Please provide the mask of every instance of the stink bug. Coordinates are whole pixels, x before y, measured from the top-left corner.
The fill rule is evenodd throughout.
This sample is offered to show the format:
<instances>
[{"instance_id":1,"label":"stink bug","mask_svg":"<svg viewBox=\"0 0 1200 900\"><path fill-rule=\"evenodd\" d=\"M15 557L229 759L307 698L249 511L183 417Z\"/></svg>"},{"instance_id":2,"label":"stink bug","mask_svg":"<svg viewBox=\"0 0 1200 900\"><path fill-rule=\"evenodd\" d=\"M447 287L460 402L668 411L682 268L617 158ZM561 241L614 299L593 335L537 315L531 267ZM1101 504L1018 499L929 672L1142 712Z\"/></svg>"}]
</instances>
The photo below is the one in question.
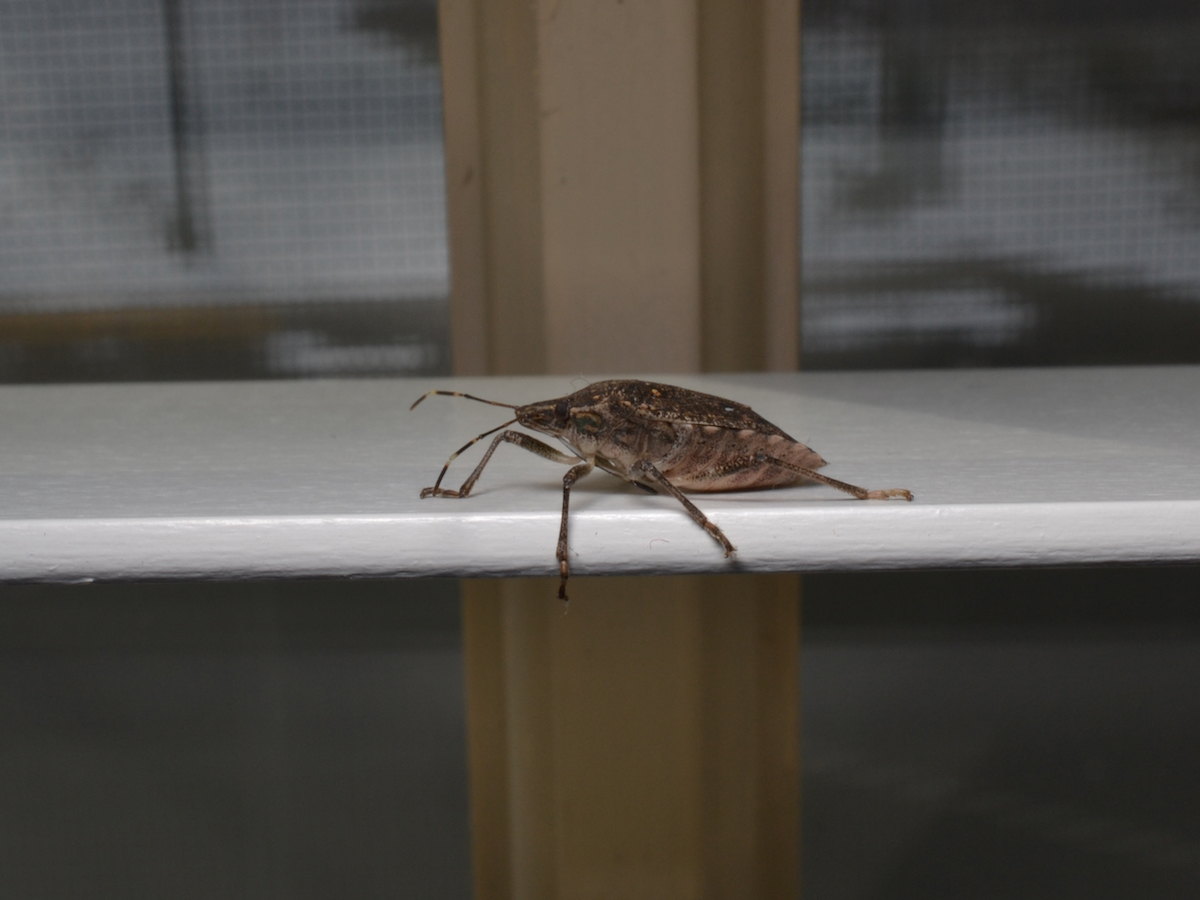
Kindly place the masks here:
<instances>
[{"instance_id":1,"label":"stink bug","mask_svg":"<svg viewBox=\"0 0 1200 900\"><path fill-rule=\"evenodd\" d=\"M611 380L594 383L568 396L521 406L483 399L461 392L431 390L412 404L411 410L432 394L461 397L515 410L515 418L474 438L450 456L433 486L422 489L420 497L467 498L500 442L510 442L550 460L572 466L564 476L562 514L556 555L561 577L558 596L565 601L568 575L568 511L570 488L596 466L650 493L666 492L679 501L694 521L723 546L726 558L736 550L725 534L686 497L683 491L718 492L783 487L807 480L823 483L861 499L914 499L906 489L869 490L833 479L814 471L827 464L818 454L754 412L748 405L680 387L637 380ZM481 439L515 423L558 439L576 455L568 455L520 431L505 430L495 437L477 466L457 491L440 487L452 461Z\"/></svg>"}]
</instances>

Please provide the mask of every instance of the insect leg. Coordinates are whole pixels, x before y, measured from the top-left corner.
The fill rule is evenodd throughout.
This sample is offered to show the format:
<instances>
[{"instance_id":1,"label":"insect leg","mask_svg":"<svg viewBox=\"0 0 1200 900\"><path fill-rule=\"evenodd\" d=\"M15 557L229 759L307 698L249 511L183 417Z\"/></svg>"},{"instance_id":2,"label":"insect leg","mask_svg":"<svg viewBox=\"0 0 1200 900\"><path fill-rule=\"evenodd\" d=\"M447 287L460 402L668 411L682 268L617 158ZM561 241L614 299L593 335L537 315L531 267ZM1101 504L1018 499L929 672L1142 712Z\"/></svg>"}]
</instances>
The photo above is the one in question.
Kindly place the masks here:
<instances>
[{"instance_id":1,"label":"insect leg","mask_svg":"<svg viewBox=\"0 0 1200 900\"><path fill-rule=\"evenodd\" d=\"M649 461L644 460L633 465L630 470L635 473L648 475L658 483L669 493L682 504L693 520L724 547L726 558L735 552L735 548L723 532L702 513L683 493L680 489L673 484Z\"/></svg>"},{"instance_id":2,"label":"insect leg","mask_svg":"<svg viewBox=\"0 0 1200 900\"><path fill-rule=\"evenodd\" d=\"M560 575L561 579L558 594L559 599L567 602L566 585L569 574L568 551L568 518L569 496L570 489L578 479L591 472L594 467L594 462L589 459L570 469L563 478L563 493L562 516L556 556L560 566Z\"/></svg>"},{"instance_id":3,"label":"insect leg","mask_svg":"<svg viewBox=\"0 0 1200 900\"><path fill-rule=\"evenodd\" d=\"M795 465L764 453L760 452L755 455L756 462L769 464L793 471L807 478L827 485L852 495L858 499L903 499L909 501L913 499L912 493L905 489L869 490L834 479L807 468Z\"/></svg>"},{"instance_id":4,"label":"insect leg","mask_svg":"<svg viewBox=\"0 0 1200 900\"><path fill-rule=\"evenodd\" d=\"M503 442L512 443L538 455L556 462L567 464L578 462L580 458L569 456L522 432L507 430L496 436L476 468L457 491L441 488L440 485L451 462L472 445L497 429L493 429L473 439L453 454L442 469L434 486L423 489L420 496L424 498L436 496L458 498L467 497L499 444Z\"/></svg>"}]
</instances>

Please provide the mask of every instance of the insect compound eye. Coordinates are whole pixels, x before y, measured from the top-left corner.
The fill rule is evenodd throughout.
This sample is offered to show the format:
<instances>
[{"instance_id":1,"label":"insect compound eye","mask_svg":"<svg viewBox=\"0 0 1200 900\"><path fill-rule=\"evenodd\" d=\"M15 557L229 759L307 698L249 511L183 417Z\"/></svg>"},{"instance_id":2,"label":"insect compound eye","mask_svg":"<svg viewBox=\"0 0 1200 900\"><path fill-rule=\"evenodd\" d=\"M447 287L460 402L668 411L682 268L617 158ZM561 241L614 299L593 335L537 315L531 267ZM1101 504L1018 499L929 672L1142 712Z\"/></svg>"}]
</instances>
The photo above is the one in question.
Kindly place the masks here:
<instances>
[{"instance_id":1,"label":"insect compound eye","mask_svg":"<svg viewBox=\"0 0 1200 900\"><path fill-rule=\"evenodd\" d=\"M565 400L557 402L555 409L555 415L556 423L563 425L567 423L569 412L569 403Z\"/></svg>"}]
</instances>

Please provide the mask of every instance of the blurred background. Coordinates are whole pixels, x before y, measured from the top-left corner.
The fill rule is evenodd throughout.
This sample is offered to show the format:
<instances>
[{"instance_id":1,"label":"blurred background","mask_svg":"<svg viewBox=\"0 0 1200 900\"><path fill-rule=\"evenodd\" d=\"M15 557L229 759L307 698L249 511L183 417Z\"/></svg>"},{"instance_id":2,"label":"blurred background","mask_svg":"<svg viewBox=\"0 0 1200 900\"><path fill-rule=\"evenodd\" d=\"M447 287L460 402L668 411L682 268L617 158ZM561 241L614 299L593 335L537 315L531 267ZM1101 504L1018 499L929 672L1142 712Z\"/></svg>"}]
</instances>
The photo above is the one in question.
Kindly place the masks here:
<instances>
[{"instance_id":1,"label":"blurred background","mask_svg":"<svg viewBox=\"0 0 1200 900\"><path fill-rule=\"evenodd\" d=\"M436 4L430 0L14 0L0 5L0 383L420 375L450 372L448 286ZM1183 0L978 0L808 0L803 20L802 365L811 369L1200 362L1200 8ZM154 896L466 898L470 891L461 655L455 582L0 586L0 872L13 896ZM1200 884L1200 816L1193 753L1200 721L1200 572L1178 569L817 575L804 579L804 891L807 898L1195 896Z\"/></svg>"},{"instance_id":2,"label":"blurred background","mask_svg":"<svg viewBox=\"0 0 1200 900\"><path fill-rule=\"evenodd\" d=\"M435 0L299 0L279 3L242 0L18 0L0 6L0 377L9 382L287 377L448 372L448 272Z\"/></svg>"},{"instance_id":3,"label":"blurred background","mask_svg":"<svg viewBox=\"0 0 1200 900\"><path fill-rule=\"evenodd\" d=\"M803 258L803 365L807 368L884 368L917 366L1175 363L1200 361L1200 133L1200 8L1185 1L975 0L811 0L804 5Z\"/></svg>"}]
</instances>

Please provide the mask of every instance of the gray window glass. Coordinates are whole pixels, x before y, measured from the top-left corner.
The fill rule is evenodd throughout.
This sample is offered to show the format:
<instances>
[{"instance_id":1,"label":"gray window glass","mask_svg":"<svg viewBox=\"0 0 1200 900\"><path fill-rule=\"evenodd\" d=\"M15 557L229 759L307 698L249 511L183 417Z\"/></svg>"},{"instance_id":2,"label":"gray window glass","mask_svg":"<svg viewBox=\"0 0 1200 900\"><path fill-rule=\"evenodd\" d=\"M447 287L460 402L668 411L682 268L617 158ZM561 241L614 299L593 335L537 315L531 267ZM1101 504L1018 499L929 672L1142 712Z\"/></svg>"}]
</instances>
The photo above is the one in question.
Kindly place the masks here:
<instances>
[{"instance_id":1,"label":"gray window glass","mask_svg":"<svg viewBox=\"0 0 1200 900\"><path fill-rule=\"evenodd\" d=\"M433 0L103 0L50 0L0 5L0 380L245 377L438 372L446 369L447 264L436 9Z\"/></svg>"},{"instance_id":2,"label":"gray window glass","mask_svg":"<svg viewBox=\"0 0 1200 900\"><path fill-rule=\"evenodd\" d=\"M815 0L806 3L803 37L803 360L807 368L1199 362L1200 358L1200 53L1200 6L1175 0L1090 2L1013 0L961 4L939 0Z\"/></svg>"}]
</instances>

